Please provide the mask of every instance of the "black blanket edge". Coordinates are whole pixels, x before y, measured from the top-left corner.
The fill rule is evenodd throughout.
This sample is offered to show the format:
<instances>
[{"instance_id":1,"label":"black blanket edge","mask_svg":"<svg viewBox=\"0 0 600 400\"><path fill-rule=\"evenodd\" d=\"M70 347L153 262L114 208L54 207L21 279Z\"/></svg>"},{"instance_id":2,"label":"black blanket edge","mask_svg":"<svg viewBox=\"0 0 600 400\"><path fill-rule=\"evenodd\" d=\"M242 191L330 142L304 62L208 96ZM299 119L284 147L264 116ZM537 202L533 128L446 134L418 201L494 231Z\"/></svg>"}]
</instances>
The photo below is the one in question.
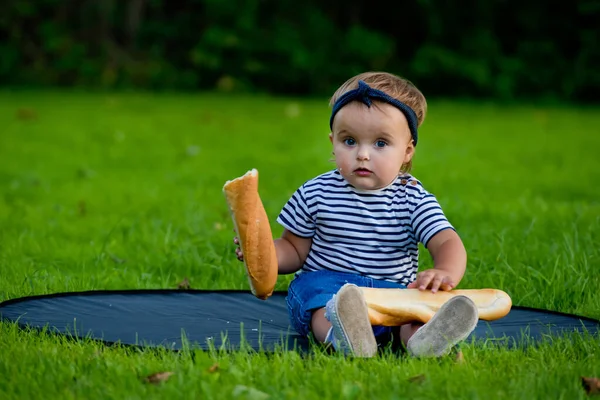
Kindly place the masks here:
<instances>
[{"instance_id":1,"label":"black blanket edge","mask_svg":"<svg viewBox=\"0 0 600 400\"><path fill-rule=\"evenodd\" d=\"M261 300L255 297L249 290L237 289L172 289L103 289L79 291L50 293L20 297L10 299L0 302L0 308L13 304L31 300L49 298L79 296L91 296L107 294L120 294L124 295L131 294L168 294L183 293L196 294L207 293L230 294L245 294L250 296L258 301L269 301L269 297L265 300ZM600 320L585 316L557 311L524 306L517 306L513 305L511 309L540 312L555 315L575 318L592 323L600 324ZM288 292L283 290L273 291L273 295L284 296Z\"/></svg>"}]
</instances>

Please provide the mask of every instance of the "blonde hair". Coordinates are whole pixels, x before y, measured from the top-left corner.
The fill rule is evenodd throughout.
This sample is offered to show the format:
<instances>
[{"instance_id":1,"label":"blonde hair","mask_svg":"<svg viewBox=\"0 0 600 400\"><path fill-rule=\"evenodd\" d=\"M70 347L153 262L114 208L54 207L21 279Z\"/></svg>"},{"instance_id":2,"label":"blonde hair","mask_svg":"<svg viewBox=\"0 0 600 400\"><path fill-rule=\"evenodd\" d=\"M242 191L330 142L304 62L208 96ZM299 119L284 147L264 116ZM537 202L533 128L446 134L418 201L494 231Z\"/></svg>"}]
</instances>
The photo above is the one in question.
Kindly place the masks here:
<instances>
[{"instance_id":1,"label":"blonde hair","mask_svg":"<svg viewBox=\"0 0 600 400\"><path fill-rule=\"evenodd\" d=\"M408 80L387 72L364 72L349 79L338 88L330 99L329 105L333 106L340 97L347 92L358 88L358 81L361 80L373 88L381 91L409 106L415 113L417 117L417 126L420 127L424 121L427 111L427 103L425 97L417 87ZM401 172L408 173L412 167L412 159L411 161L401 166Z\"/></svg>"}]
</instances>

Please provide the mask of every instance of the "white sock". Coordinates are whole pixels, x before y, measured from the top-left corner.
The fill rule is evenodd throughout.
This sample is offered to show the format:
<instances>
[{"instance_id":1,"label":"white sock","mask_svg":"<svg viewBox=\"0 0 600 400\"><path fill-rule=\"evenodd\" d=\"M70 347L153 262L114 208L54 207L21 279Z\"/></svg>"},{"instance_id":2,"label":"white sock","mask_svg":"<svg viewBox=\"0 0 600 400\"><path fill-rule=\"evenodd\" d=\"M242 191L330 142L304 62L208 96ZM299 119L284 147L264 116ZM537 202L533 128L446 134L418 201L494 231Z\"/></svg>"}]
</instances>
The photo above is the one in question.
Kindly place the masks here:
<instances>
[{"instance_id":1,"label":"white sock","mask_svg":"<svg viewBox=\"0 0 600 400\"><path fill-rule=\"evenodd\" d=\"M324 343L331 343L335 350L336 349L337 350L338 349L338 345L333 332L333 327L331 327L328 332L324 341Z\"/></svg>"}]
</instances>

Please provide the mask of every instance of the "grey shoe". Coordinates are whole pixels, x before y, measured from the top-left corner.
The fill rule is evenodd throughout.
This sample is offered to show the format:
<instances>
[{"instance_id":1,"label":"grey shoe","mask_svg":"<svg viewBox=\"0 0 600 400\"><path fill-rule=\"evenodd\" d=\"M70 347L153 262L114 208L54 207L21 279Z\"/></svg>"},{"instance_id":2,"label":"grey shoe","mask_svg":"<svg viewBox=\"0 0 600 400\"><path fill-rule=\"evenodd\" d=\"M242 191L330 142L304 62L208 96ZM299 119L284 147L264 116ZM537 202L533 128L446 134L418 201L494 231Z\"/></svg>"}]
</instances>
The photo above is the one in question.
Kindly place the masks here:
<instances>
[{"instance_id":1,"label":"grey shoe","mask_svg":"<svg viewBox=\"0 0 600 400\"><path fill-rule=\"evenodd\" d=\"M456 344L466 339L475 328L478 321L478 309L471 299L465 296L455 296L442 305L442 306L426 324L422 327L408 340L407 347L408 353L415 357L440 357L448 354Z\"/></svg>"},{"instance_id":2,"label":"grey shoe","mask_svg":"<svg viewBox=\"0 0 600 400\"><path fill-rule=\"evenodd\" d=\"M326 318L332 323L334 336L337 343L337 350L358 357L373 357L377 352L377 345L368 314L368 306L359 287L353 284L344 284L326 307Z\"/></svg>"}]
</instances>

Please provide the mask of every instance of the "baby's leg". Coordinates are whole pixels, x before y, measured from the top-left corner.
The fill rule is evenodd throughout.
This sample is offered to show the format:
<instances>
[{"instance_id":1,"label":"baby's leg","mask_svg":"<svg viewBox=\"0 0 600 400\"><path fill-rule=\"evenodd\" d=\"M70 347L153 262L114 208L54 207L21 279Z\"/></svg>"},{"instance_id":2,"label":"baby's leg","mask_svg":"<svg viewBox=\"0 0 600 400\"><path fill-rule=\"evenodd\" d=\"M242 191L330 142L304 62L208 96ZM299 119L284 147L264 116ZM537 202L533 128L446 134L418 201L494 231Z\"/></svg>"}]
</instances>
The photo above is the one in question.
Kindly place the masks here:
<instances>
[{"instance_id":1,"label":"baby's leg","mask_svg":"<svg viewBox=\"0 0 600 400\"><path fill-rule=\"evenodd\" d=\"M400 339L405 347L408 343L409 339L416 333L418 329L422 327L423 325L422 323L414 322L415 323L406 324L401 326L400 329Z\"/></svg>"},{"instance_id":2,"label":"baby's leg","mask_svg":"<svg viewBox=\"0 0 600 400\"><path fill-rule=\"evenodd\" d=\"M312 315L311 322L311 330L316 340L321 343L324 343L328 333L332 326L331 322L325 318L325 308L321 308L314 311Z\"/></svg>"}]
</instances>

